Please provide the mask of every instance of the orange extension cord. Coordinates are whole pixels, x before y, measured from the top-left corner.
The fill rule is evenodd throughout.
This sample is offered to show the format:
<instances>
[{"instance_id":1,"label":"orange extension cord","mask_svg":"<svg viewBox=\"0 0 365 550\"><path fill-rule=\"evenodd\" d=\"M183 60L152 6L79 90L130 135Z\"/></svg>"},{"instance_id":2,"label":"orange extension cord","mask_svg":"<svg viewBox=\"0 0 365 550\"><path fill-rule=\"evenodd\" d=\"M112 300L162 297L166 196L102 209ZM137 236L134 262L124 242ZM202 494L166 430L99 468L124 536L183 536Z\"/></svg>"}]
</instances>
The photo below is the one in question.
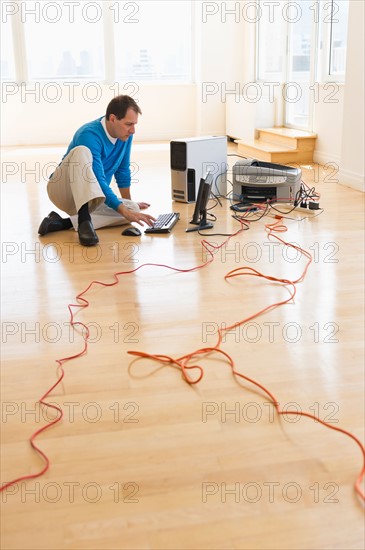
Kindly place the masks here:
<instances>
[{"instance_id":1,"label":"orange extension cord","mask_svg":"<svg viewBox=\"0 0 365 550\"><path fill-rule=\"evenodd\" d=\"M312 260L311 254L300 247L285 241L275 234L287 231L287 227L282 222L278 215L276 223L264 225L269 238L274 238L284 245L295 249L308 259L301 275L295 280L286 279L265 275L250 267L240 267L229 272L225 275L225 279L243 276L251 276L258 277L289 287L290 296L285 300L273 303L259 311L229 326L218 330L218 340L215 346L202 348L185 355L176 359L165 355L156 355L138 351L129 351L128 354L141 358L149 359L180 368L184 379L190 385L196 384L202 380L204 373L203 368L197 364L191 365L191 361L210 353L216 352L224 356L232 370L232 374L245 380L259 388L269 397L278 415L287 415L294 414L310 418L329 428L342 433L354 440L360 448L363 456L363 464L362 469L355 482L354 489L364 503L365 495L361 487L365 472L365 448L358 438L348 431L330 424L309 413L296 410L288 410L282 411L279 406L279 402L265 386L237 371L232 356L220 349L224 333L244 324L266 312L288 303L293 300L296 294L296 284L303 281ZM200 242L209 255L208 259L202 264L193 268L181 269L161 264L147 263L129 271L113 273L114 281L108 283L93 281L81 292L76 296L77 304L69 304L70 323L74 330L78 326L83 328L84 347L80 352L70 356L56 360L60 370L60 374L55 384L40 398L39 403L55 410L59 413L58 417L35 432L30 438L31 447L43 458L45 466L36 474L24 475L3 484L0 488L0 492L19 482L40 477L49 469L50 465L49 457L34 443L37 436L63 419L63 412L61 408L45 401L55 387L59 385L64 377L63 364L87 353L90 334L88 328L84 323L75 321L75 314L72 308L85 308L89 306L89 302L84 296L94 284L109 287L119 283L119 276L131 274L146 266L163 267L180 273L195 271L204 267L214 261L213 251L221 248L233 237L244 231L243 221L240 229L219 245L214 245L205 240ZM194 379L189 376L188 371L194 369L199 371L198 377Z\"/></svg>"}]
</instances>

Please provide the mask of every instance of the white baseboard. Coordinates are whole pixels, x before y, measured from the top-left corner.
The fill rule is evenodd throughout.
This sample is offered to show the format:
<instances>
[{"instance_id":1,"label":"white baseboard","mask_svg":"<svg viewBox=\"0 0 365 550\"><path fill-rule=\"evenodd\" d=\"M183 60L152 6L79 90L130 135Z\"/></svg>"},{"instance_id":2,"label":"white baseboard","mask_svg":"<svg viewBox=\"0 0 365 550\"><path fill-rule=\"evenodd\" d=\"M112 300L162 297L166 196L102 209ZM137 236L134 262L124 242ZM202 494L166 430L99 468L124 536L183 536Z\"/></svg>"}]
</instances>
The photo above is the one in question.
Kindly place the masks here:
<instances>
[{"instance_id":1,"label":"white baseboard","mask_svg":"<svg viewBox=\"0 0 365 550\"><path fill-rule=\"evenodd\" d=\"M365 193L365 176L348 170L340 170L339 175L339 184Z\"/></svg>"},{"instance_id":2,"label":"white baseboard","mask_svg":"<svg viewBox=\"0 0 365 550\"><path fill-rule=\"evenodd\" d=\"M325 165L329 163L331 163L339 168L340 166L340 157L332 155L329 153L321 151L315 150L313 156L314 163L316 163L324 166Z\"/></svg>"},{"instance_id":3,"label":"white baseboard","mask_svg":"<svg viewBox=\"0 0 365 550\"><path fill-rule=\"evenodd\" d=\"M341 159L336 156L332 156L328 153L321 151L315 151L313 156L314 162L323 166L333 167L336 171L336 175L337 183L360 191L365 192L365 184L364 180L365 178L364 174L359 173L348 170L341 169Z\"/></svg>"}]
</instances>

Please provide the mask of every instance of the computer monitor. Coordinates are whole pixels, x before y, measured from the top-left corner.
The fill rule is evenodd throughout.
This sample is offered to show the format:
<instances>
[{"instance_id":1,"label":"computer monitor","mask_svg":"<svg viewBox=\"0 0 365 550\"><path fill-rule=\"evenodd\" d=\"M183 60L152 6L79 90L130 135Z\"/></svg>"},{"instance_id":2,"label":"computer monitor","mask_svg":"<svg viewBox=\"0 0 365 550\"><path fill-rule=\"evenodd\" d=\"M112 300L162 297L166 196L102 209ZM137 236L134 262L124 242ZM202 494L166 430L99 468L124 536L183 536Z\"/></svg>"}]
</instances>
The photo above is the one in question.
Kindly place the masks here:
<instances>
[{"instance_id":1,"label":"computer monitor","mask_svg":"<svg viewBox=\"0 0 365 550\"><path fill-rule=\"evenodd\" d=\"M201 178L199 186L197 198L193 215L193 217L190 223L198 226L196 227L186 229L186 232L198 231L204 229L208 229L213 228L213 224L207 221L207 206L211 192L213 181L213 177L212 173L208 172L205 178Z\"/></svg>"}]
</instances>

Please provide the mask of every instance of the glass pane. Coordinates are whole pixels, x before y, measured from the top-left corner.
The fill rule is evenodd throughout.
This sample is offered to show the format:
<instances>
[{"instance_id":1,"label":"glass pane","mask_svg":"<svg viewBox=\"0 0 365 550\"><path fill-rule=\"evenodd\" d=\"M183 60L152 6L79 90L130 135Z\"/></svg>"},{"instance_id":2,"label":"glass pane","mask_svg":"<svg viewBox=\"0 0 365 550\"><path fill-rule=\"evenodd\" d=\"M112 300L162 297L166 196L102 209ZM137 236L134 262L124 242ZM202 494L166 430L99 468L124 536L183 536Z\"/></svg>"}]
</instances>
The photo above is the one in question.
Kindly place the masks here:
<instances>
[{"instance_id":1,"label":"glass pane","mask_svg":"<svg viewBox=\"0 0 365 550\"><path fill-rule=\"evenodd\" d=\"M4 80L15 80L15 70L14 55L12 39L12 26L10 20L5 23L1 23L1 78Z\"/></svg>"},{"instance_id":2,"label":"glass pane","mask_svg":"<svg viewBox=\"0 0 365 550\"><path fill-rule=\"evenodd\" d=\"M330 57L330 74L341 74L345 73L346 65L346 52L347 38L348 16L349 3L348 0L332 0L331 34Z\"/></svg>"},{"instance_id":3,"label":"glass pane","mask_svg":"<svg viewBox=\"0 0 365 550\"><path fill-rule=\"evenodd\" d=\"M28 59L29 79L35 79L52 78L56 79L79 78L89 78L104 79L104 51L102 2L41 2L27 1L23 2L22 17L25 27L25 36Z\"/></svg>"},{"instance_id":4,"label":"glass pane","mask_svg":"<svg viewBox=\"0 0 365 550\"><path fill-rule=\"evenodd\" d=\"M287 81L287 86L284 93L286 118L286 124L302 128L308 128L309 118L309 90L311 79L311 50L313 42L312 37L312 30L313 12L311 8L311 3L306 0L297 0L296 5L300 7L300 17L294 22L289 22L288 28L289 36L289 65Z\"/></svg>"},{"instance_id":5,"label":"glass pane","mask_svg":"<svg viewBox=\"0 0 365 550\"><path fill-rule=\"evenodd\" d=\"M283 74L285 43L283 40L285 30L285 22L280 9L278 9L278 4L277 0L261 0L260 5L260 17L258 23L258 56L257 79L270 82L283 82Z\"/></svg>"},{"instance_id":6,"label":"glass pane","mask_svg":"<svg viewBox=\"0 0 365 550\"><path fill-rule=\"evenodd\" d=\"M191 81L191 1L182 0L169 2L144 0L144 1L130 3L134 6L134 13L130 12L128 17L119 18L115 31L116 51L116 68L117 78L125 79L150 80Z\"/></svg>"}]
</instances>

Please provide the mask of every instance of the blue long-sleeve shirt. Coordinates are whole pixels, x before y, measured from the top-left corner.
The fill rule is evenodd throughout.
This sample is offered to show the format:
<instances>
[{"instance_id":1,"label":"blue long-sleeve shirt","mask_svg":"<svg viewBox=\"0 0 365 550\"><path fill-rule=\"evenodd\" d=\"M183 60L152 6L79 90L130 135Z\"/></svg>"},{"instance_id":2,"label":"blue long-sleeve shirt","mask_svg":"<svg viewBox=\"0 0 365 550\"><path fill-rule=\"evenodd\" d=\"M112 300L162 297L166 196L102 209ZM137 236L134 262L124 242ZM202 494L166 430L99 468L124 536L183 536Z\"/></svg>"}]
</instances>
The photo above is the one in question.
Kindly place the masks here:
<instances>
[{"instance_id":1,"label":"blue long-sleeve shirt","mask_svg":"<svg viewBox=\"0 0 365 550\"><path fill-rule=\"evenodd\" d=\"M116 210L123 201L114 193L110 186L114 174L119 189L130 187L131 183L130 162L131 147L133 136L131 135L126 142L116 139L114 144L107 135L101 121L104 117L100 117L94 121L87 123L78 129L69 145L65 156L75 147L83 145L90 149L93 159L92 169L105 196L105 202L107 206Z\"/></svg>"}]
</instances>

